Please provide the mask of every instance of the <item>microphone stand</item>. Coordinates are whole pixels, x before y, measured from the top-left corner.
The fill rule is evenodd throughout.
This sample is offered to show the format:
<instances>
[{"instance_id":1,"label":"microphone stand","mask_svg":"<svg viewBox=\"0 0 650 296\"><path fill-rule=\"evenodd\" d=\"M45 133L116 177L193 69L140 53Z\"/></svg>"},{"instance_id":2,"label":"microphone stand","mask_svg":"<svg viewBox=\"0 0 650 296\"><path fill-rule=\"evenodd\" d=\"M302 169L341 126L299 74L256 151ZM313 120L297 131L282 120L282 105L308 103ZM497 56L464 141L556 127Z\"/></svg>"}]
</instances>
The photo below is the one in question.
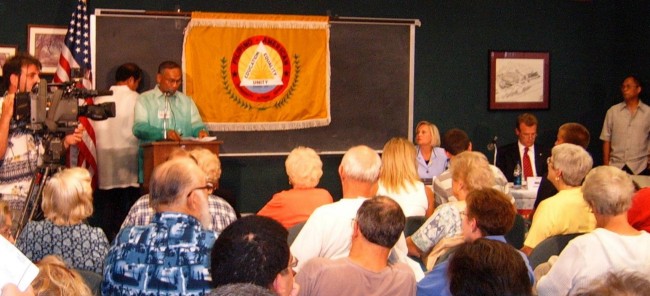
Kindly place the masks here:
<instances>
[{"instance_id":1,"label":"microphone stand","mask_svg":"<svg viewBox=\"0 0 650 296\"><path fill-rule=\"evenodd\" d=\"M164 112L163 117L164 115L163 124L163 139L166 140L167 140L167 130L169 111L169 94L168 92L164 92L165 100L165 105Z\"/></svg>"}]
</instances>

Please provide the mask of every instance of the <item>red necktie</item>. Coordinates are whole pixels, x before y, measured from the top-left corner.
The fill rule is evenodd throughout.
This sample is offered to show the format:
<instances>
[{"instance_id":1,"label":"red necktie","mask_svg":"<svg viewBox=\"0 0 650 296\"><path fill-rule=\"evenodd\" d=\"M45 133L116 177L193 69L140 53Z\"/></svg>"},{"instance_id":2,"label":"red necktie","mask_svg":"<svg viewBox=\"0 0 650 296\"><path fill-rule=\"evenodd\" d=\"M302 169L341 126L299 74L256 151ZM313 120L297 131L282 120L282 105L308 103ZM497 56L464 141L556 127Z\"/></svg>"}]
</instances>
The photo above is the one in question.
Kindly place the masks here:
<instances>
[{"instance_id":1,"label":"red necktie","mask_svg":"<svg viewBox=\"0 0 650 296\"><path fill-rule=\"evenodd\" d=\"M529 148L527 147L525 147L524 151L523 160L523 164L524 180L528 179L526 178L528 177L532 177L533 175L531 161L529 156L528 153Z\"/></svg>"}]
</instances>

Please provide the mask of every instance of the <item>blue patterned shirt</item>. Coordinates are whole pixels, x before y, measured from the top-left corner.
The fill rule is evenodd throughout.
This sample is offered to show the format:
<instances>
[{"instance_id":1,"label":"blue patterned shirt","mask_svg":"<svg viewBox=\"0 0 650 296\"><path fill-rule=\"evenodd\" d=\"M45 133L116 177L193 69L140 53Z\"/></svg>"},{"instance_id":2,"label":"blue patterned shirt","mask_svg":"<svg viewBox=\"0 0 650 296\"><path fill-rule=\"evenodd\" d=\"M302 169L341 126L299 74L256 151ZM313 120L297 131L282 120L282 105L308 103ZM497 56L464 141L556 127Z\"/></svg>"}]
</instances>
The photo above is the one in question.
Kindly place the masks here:
<instances>
[{"instance_id":1,"label":"blue patterned shirt","mask_svg":"<svg viewBox=\"0 0 650 296\"><path fill-rule=\"evenodd\" d=\"M184 214L172 212L156 213L149 225L128 227L119 232L106 258L102 286L102 295L205 295L211 290L211 276L209 272L211 250L217 236L215 232L203 230L199 221L194 217Z\"/></svg>"},{"instance_id":2,"label":"blue patterned shirt","mask_svg":"<svg viewBox=\"0 0 650 296\"><path fill-rule=\"evenodd\" d=\"M37 262L47 255L56 255L62 258L65 263L73 268L102 273L103 261L108 251L109 245L108 240L101 228L89 226L88 224L83 223L72 225L56 225L47 219L42 221L32 221L28 222L16 241L16 247L24 253L32 262Z\"/></svg>"}]
</instances>

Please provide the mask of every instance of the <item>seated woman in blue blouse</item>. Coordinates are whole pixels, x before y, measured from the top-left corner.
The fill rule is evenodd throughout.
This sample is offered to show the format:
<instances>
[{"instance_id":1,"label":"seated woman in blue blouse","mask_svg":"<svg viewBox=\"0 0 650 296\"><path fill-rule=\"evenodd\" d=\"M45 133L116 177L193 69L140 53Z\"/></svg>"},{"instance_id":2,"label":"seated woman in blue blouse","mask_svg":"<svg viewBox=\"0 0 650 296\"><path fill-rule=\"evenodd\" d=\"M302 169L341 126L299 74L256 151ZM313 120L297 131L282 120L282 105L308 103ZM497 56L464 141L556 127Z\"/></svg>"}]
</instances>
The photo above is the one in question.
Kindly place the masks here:
<instances>
[{"instance_id":1,"label":"seated woman in blue blouse","mask_svg":"<svg viewBox=\"0 0 650 296\"><path fill-rule=\"evenodd\" d=\"M445 171L447 162L447 157L444 149L440 147L440 136L438 128L433 124L427 121L420 121L416 127L416 146L417 154L416 159L418 167L418 175L425 183L430 185L433 179Z\"/></svg>"},{"instance_id":2,"label":"seated woman in blue blouse","mask_svg":"<svg viewBox=\"0 0 650 296\"><path fill-rule=\"evenodd\" d=\"M86 169L77 167L64 170L52 176L44 187L42 201L42 209L46 219L42 221L29 221L17 239L16 245L32 262L37 262L47 255L56 255L63 259L67 265L72 268L102 273L104 259L109 249L109 243L105 234L100 228L90 226L83 221L93 214L91 176Z\"/></svg>"}]
</instances>

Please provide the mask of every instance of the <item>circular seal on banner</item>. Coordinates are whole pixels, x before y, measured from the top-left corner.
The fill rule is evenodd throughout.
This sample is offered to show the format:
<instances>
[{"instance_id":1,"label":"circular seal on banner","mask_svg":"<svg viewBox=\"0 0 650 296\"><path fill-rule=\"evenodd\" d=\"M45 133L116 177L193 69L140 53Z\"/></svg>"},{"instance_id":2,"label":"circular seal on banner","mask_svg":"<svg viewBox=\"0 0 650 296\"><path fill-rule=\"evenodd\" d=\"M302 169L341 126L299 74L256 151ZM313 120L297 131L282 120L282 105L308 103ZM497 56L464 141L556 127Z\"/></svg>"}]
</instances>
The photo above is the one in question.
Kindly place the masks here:
<instances>
[{"instance_id":1,"label":"circular seal on banner","mask_svg":"<svg viewBox=\"0 0 650 296\"><path fill-rule=\"evenodd\" d=\"M268 102L280 96L288 86L291 72L291 65L289 56L283 45L278 41L268 36L258 35L249 38L240 43L235 50L233 56L230 69L233 84L239 93L246 99L253 102Z\"/></svg>"}]
</instances>

